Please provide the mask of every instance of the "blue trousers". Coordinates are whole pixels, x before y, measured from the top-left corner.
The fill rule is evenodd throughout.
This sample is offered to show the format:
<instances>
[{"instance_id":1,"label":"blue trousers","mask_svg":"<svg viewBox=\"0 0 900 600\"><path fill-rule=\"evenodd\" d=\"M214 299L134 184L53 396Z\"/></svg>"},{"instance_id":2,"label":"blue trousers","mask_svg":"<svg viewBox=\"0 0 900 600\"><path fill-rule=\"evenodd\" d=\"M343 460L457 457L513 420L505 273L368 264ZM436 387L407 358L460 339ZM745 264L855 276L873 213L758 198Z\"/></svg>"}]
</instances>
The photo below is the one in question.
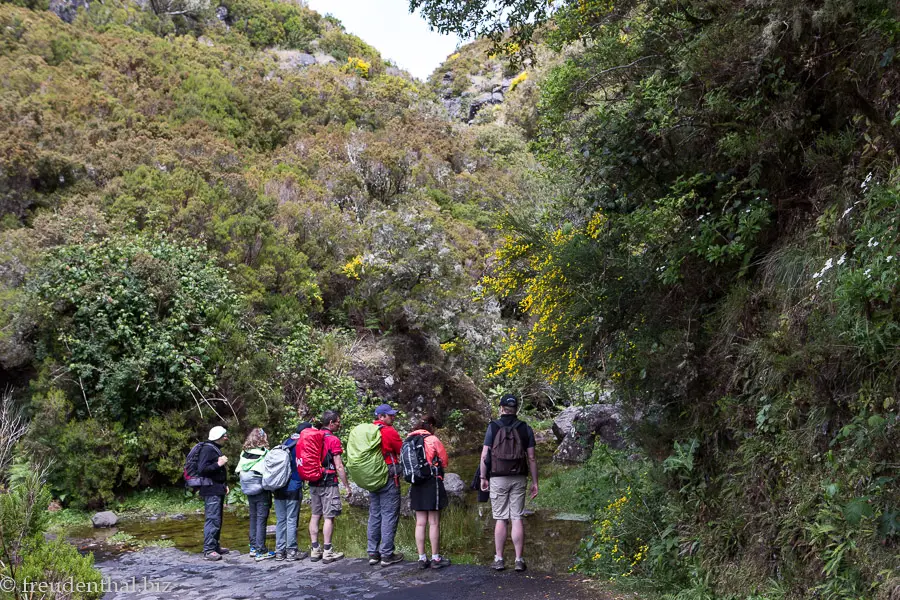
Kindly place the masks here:
<instances>
[{"instance_id":1,"label":"blue trousers","mask_svg":"<svg viewBox=\"0 0 900 600\"><path fill-rule=\"evenodd\" d=\"M271 504L271 492L264 491L259 493L248 496L250 525L249 523L249 542L250 546L261 552L266 551L266 530Z\"/></svg>"}]
</instances>

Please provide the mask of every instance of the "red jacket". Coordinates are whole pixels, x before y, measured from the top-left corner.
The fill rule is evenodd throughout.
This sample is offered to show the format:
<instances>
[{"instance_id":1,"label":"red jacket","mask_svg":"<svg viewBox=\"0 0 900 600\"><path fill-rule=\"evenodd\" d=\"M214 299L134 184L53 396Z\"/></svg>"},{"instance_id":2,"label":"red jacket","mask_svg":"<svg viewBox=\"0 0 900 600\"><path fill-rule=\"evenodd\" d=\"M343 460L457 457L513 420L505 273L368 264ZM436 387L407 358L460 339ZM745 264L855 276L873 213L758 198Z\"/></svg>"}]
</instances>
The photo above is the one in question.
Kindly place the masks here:
<instances>
[{"instance_id":1,"label":"red jacket","mask_svg":"<svg viewBox=\"0 0 900 600\"><path fill-rule=\"evenodd\" d=\"M401 439L397 431L391 426L385 425L380 421L376 420L373 424L381 426L382 453L385 459L386 464L398 464L402 443Z\"/></svg>"},{"instance_id":2,"label":"red jacket","mask_svg":"<svg viewBox=\"0 0 900 600\"><path fill-rule=\"evenodd\" d=\"M445 448L441 441L436 436L424 429L412 431L409 436L420 435L424 436L423 443L425 447L426 457L429 463L434 464L435 458L439 459L442 468L446 468L449 464L449 459Z\"/></svg>"}]
</instances>

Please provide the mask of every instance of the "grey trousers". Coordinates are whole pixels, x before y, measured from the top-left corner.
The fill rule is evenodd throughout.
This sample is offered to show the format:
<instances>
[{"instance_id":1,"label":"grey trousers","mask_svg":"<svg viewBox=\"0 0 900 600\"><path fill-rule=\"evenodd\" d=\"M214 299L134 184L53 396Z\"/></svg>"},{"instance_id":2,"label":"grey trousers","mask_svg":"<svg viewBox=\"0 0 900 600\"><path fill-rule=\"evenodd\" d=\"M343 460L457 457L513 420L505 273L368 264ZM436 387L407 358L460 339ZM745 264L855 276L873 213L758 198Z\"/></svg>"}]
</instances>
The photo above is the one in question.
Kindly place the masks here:
<instances>
[{"instance_id":1,"label":"grey trousers","mask_svg":"<svg viewBox=\"0 0 900 600\"><path fill-rule=\"evenodd\" d=\"M301 503L300 499L285 500L276 498L274 501L276 517L276 551L298 550L298 538L297 533L299 512Z\"/></svg>"},{"instance_id":2,"label":"grey trousers","mask_svg":"<svg viewBox=\"0 0 900 600\"><path fill-rule=\"evenodd\" d=\"M394 541L400 514L400 490L395 481L395 473L398 465L389 465L389 475L387 484L379 490L369 493L369 514L367 534L367 554L374 555L388 556L394 553L395 546Z\"/></svg>"},{"instance_id":3,"label":"grey trousers","mask_svg":"<svg viewBox=\"0 0 900 600\"><path fill-rule=\"evenodd\" d=\"M224 496L210 496L204 498L205 519L204 526L204 553L208 553L214 551L218 551L220 546L219 540L222 526L222 515L224 500Z\"/></svg>"}]
</instances>

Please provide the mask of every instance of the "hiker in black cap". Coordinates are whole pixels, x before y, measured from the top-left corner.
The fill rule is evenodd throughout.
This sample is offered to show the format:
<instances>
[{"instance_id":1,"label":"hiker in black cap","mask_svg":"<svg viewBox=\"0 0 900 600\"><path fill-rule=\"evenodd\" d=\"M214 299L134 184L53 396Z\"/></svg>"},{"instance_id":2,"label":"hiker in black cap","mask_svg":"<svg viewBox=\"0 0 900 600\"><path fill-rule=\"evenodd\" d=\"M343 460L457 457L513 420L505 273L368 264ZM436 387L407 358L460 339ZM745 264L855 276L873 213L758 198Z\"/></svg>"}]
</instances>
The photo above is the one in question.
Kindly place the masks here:
<instances>
[{"instance_id":1,"label":"hiker in black cap","mask_svg":"<svg viewBox=\"0 0 900 600\"><path fill-rule=\"evenodd\" d=\"M500 400L500 418L489 423L485 436L481 460L481 490L490 492L493 516L495 520L495 557L492 567L496 570L503 570L505 566L503 552L507 535L507 521L511 521L511 534L516 555L515 571L525 571L526 565L523 557L524 543L524 526L523 522L527 474L531 476L531 499L538 495L538 473L535 455L535 438L532 428L516 417L520 401L512 394L504 394ZM490 462L490 476L487 466Z\"/></svg>"}]
</instances>

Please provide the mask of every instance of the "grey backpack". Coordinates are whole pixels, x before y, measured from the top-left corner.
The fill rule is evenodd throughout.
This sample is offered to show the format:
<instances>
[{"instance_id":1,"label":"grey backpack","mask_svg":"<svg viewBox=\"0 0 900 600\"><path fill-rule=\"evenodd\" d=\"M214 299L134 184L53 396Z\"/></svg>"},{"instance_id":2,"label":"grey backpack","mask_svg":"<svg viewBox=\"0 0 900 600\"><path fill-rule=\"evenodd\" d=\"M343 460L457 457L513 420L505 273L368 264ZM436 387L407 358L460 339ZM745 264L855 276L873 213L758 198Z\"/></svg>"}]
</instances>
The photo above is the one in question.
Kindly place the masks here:
<instances>
[{"instance_id":1,"label":"grey backpack","mask_svg":"<svg viewBox=\"0 0 900 600\"><path fill-rule=\"evenodd\" d=\"M291 454L288 448L284 444L280 444L267 453L263 461L261 487L265 490L273 491L286 487L289 481L291 472Z\"/></svg>"}]
</instances>

